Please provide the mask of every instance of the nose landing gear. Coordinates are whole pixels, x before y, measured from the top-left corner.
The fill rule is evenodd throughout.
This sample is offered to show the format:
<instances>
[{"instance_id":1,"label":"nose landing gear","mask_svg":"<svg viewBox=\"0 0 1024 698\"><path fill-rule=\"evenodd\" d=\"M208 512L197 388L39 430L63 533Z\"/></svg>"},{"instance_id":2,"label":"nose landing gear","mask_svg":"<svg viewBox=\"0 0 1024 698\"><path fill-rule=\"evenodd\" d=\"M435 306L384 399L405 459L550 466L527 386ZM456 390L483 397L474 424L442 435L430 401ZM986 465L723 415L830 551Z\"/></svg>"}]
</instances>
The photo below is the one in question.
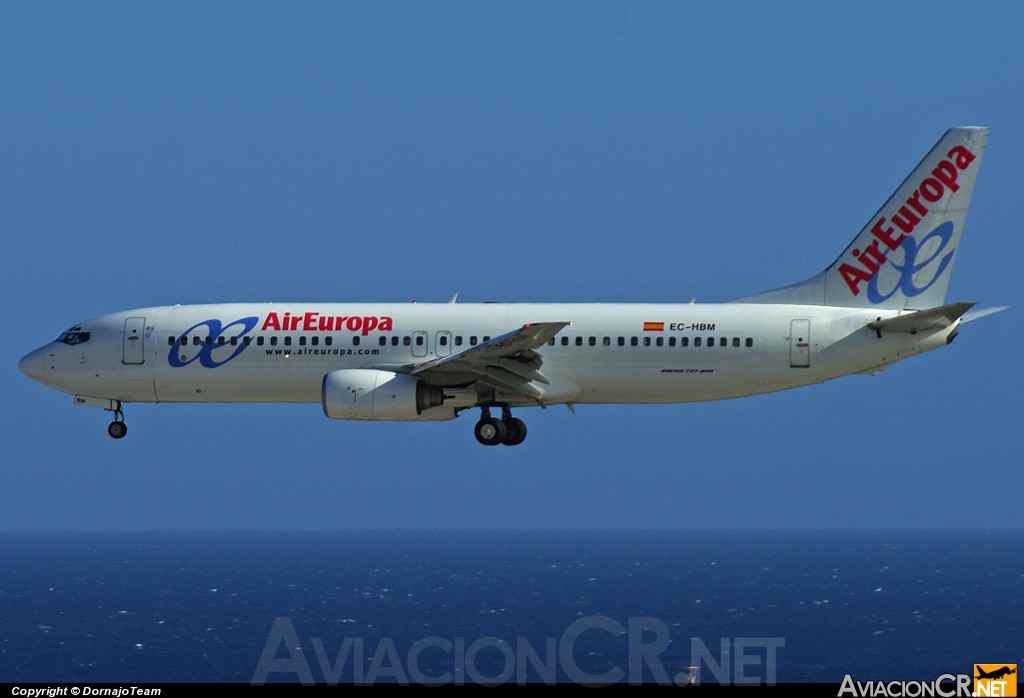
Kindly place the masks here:
<instances>
[{"instance_id":1,"label":"nose landing gear","mask_svg":"<svg viewBox=\"0 0 1024 698\"><path fill-rule=\"evenodd\" d=\"M127 433L127 427L124 421L124 414L121 402L117 400L115 409L109 410L114 412L114 420L108 425L108 434L115 439L122 439Z\"/></svg>"},{"instance_id":2,"label":"nose landing gear","mask_svg":"<svg viewBox=\"0 0 1024 698\"><path fill-rule=\"evenodd\" d=\"M520 444L525 440L527 433L527 427L523 421L512 416L510 408L506 405L502 406L502 419L495 418L491 416L489 405L483 405L481 409L481 417L475 426L474 432L477 439L482 445L493 446L500 443L511 446Z\"/></svg>"}]
</instances>

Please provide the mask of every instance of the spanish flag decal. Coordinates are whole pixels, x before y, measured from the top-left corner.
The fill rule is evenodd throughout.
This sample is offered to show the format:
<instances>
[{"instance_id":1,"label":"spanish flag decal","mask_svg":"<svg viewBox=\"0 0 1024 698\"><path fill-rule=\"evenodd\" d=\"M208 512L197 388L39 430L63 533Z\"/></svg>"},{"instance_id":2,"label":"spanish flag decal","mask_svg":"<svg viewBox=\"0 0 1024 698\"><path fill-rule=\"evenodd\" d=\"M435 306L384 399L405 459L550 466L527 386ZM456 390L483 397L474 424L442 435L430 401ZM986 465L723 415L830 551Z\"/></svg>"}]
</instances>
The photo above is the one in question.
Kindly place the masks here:
<instances>
[{"instance_id":1,"label":"spanish flag decal","mask_svg":"<svg viewBox=\"0 0 1024 698\"><path fill-rule=\"evenodd\" d=\"M664 331L665 322L644 322L643 329L645 331Z\"/></svg>"}]
</instances>

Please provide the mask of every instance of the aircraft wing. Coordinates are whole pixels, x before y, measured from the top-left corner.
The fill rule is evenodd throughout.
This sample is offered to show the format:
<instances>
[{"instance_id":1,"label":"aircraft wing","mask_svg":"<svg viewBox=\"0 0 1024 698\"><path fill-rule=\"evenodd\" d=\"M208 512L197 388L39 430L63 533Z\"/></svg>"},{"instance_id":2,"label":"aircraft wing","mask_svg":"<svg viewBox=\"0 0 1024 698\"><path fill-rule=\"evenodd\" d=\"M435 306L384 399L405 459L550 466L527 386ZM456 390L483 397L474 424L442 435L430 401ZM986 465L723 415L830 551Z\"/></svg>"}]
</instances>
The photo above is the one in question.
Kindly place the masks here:
<instances>
[{"instance_id":1,"label":"aircraft wing","mask_svg":"<svg viewBox=\"0 0 1024 698\"><path fill-rule=\"evenodd\" d=\"M547 385L551 382L540 370L543 360L537 349L571 323L567 322L526 323L521 328L493 338L461 352L431 360L414 366L409 373L428 382L437 384L476 383L505 392L517 393L543 403L544 390L537 383Z\"/></svg>"}]
</instances>

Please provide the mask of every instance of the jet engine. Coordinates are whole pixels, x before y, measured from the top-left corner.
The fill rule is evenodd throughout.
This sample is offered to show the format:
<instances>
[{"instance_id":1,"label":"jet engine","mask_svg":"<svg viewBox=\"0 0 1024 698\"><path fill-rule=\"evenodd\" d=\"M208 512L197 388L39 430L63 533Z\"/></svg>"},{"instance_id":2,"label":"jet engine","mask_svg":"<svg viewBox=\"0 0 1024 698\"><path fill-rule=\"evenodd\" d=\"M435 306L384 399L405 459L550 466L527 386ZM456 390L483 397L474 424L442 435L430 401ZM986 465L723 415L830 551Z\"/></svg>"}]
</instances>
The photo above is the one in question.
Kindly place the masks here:
<instances>
[{"instance_id":1,"label":"jet engine","mask_svg":"<svg viewBox=\"0 0 1024 698\"><path fill-rule=\"evenodd\" d=\"M332 419L405 421L412 420L446 420L456 417L454 408L443 408L444 393L442 388L425 384L413 377L384 370L368 369L343 369L330 372L324 376L322 386L322 402L325 415Z\"/></svg>"}]
</instances>

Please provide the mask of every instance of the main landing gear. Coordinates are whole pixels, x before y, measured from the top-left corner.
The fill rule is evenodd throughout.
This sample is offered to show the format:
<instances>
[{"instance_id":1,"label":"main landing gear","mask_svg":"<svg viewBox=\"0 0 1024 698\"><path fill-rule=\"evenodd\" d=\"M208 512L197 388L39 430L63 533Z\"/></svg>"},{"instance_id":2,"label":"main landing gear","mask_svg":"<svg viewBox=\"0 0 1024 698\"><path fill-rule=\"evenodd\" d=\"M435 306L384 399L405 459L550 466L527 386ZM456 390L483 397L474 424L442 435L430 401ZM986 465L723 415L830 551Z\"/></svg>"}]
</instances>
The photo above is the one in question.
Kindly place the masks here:
<instances>
[{"instance_id":1,"label":"main landing gear","mask_svg":"<svg viewBox=\"0 0 1024 698\"><path fill-rule=\"evenodd\" d=\"M115 439L122 439L127 433L127 427L124 421L124 414L121 402L117 400L115 409L109 410L114 412L114 420L108 425L108 434Z\"/></svg>"},{"instance_id":2,"label":"main landing gear","mask_svg":"<svg viewBox=\"0 0 1024 698\"><path fill-rule=\"evenodd\" d=\"M492 417L490 411L490 406L485 405L481 407L481 418L475 426L474 432L477 439L482 445L493 446L500 443L511 446L520 444L525 440L527 433L527 427L523 421L512 416L510 408L502 405L502 415L500 419Z\"/></svg>"}]
</instances>

